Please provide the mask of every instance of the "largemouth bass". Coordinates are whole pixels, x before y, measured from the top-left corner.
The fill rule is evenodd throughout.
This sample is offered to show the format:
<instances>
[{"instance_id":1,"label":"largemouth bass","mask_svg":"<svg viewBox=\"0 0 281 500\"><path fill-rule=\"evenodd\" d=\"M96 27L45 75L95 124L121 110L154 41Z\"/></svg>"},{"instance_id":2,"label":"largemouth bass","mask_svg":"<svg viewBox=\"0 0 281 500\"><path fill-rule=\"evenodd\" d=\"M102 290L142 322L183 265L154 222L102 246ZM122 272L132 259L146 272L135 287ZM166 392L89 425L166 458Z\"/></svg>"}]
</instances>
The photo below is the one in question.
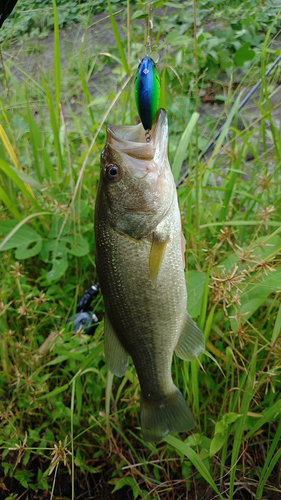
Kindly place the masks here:
<instances>
[{"instance_id":1,"label":"largemouth bass","mask_svg":"<svg viewBox=\"0 0 281 500\"><path fill-rule=\"evenodd\" d=\"M174 350L179 357L186 360L192 360L204 350L204 336L187 312L187 295L184 270L184 259L185 241L182 234L181 222L176 190L167 155L168 127L166 111L160 109L157 114L151 132L150 142L146 143L144 130L141 124L134 126L107 126L107 142L101 156L101 168L95 215L96 265L105 305L104 336L106 361L111 372L120 377L124 375L127 368L130 354L134 362L141 386L141 426L144 439L151 442L160 440L171 431L188 431L194 427L194 418L181 393L173 383L171 372L172 359Z\"/></svg>"}]
</instances>

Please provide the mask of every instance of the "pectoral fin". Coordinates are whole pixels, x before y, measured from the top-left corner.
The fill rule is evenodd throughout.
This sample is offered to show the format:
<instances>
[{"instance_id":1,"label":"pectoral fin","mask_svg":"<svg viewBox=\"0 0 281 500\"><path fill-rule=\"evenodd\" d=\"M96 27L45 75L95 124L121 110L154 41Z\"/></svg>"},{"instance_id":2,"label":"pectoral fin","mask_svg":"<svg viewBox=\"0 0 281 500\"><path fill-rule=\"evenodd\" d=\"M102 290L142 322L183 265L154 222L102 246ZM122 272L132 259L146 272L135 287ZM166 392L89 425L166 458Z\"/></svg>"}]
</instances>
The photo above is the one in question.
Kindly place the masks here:
<instances>
[{"instance_id":1,"label":"pectoral fin","mask_svg":"<svg viewBox=\"0 0 281 500\"><path fill-rule=\"evenodd\" d=\"M123 377L128 367L129 361L129 356L128 354L121 344L117 336L107 315L105 315L104 324L104 348L106 361L109 369L113 374L119 377Z\"/></svg>"},{"instance_id":2,"label":"pectoral fin","mask_svg":"<svg viewBox=\"0 0 281 500\"><path fill-rule=\"evenodd\" d=\"M168 236L165 240L161 240L155 235L153 235L153 238L150 252L149 263L149 274L151 279L153 283L155 283L160 269L160 266L164 256L169 237Z\"/></svg>"},{"instance_id":3,"label":"pectoral fin","mask_svg":"<svg viewBox=\"0 0 281 500\"><path fill-rule=\"evenodd\" d=\"M177 345L175 351L178 357L185 360L190 361L199 356L199 354L203 352L205 348L205 341L203 333L192 319L190 315L186 311L186 314L179 340Z\"/></svg>"}]
</instances>

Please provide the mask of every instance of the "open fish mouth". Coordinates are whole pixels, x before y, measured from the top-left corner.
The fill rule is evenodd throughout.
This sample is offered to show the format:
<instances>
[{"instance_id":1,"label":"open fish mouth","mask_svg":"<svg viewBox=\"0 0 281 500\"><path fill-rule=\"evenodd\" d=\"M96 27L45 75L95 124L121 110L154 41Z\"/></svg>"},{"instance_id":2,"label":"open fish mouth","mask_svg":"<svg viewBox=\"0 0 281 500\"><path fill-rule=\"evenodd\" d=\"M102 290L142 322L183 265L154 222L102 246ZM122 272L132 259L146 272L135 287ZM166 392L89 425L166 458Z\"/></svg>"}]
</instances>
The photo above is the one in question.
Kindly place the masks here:
<instances>
[{"instance_id":1,"label":"open fish mouth","mask_svg":"<svg viewBox=\"0 0 281 500\"><path fill-rule=\"evenodd\" d=\"M155 118L150 134L150 141L146 143L146 138L145 131L141 123L134 126L123 126L107 125L107 143L116 151L121 154L125 154L134 158L145 160L153 160L158 161L161 156L167 153L168 135L168 127L167 114L164 109L159 109Z\"/></svg>"}]
</instances>

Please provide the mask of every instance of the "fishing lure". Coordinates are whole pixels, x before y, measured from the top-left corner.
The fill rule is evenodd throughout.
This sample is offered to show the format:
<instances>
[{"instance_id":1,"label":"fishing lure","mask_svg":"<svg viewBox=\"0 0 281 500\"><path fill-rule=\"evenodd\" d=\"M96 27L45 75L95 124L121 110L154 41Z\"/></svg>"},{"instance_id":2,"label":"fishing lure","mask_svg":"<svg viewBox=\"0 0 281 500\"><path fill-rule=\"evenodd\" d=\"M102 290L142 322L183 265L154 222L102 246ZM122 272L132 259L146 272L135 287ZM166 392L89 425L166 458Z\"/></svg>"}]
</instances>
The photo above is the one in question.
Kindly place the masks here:
<instances>
[{"instance_id":1,"label":"fishing lure","mask_svg":"<svg viewBox=\"0 0 281 500\"><path fill-rule=\"evenodd\" d=\"M154 62L148 55L141 60L138 68L135 81L135 95L136 103L139 115L144 128L147 131L151 130L158 108L160 93L160 79ZM149 132L147 138L149 141Z\"/></svg>"}]
</instances>

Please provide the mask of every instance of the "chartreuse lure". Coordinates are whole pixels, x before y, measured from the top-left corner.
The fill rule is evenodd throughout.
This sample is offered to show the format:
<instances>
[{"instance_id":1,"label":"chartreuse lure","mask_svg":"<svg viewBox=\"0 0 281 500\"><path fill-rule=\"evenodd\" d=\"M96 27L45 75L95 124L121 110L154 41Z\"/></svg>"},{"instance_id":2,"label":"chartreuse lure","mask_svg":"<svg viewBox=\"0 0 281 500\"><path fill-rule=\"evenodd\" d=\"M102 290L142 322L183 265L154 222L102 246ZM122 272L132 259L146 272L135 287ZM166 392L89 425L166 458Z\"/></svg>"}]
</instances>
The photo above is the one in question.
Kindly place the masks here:
<instances>
[{"instance_id":1,"label":"chartreuse lure","mask_svg":"<svg viewBox=\"0 0 281 500\"><path fill-rule=\"evenodd\" d=\"M139 115L144 128L146 131L151 130L158 108L160 93L160 81L154 61L149 56L145 56L141 61L138 68L135 81L135 95L136 103ZM149 134L148 139L149 141Z\"/></svg>"}]
</instances>

